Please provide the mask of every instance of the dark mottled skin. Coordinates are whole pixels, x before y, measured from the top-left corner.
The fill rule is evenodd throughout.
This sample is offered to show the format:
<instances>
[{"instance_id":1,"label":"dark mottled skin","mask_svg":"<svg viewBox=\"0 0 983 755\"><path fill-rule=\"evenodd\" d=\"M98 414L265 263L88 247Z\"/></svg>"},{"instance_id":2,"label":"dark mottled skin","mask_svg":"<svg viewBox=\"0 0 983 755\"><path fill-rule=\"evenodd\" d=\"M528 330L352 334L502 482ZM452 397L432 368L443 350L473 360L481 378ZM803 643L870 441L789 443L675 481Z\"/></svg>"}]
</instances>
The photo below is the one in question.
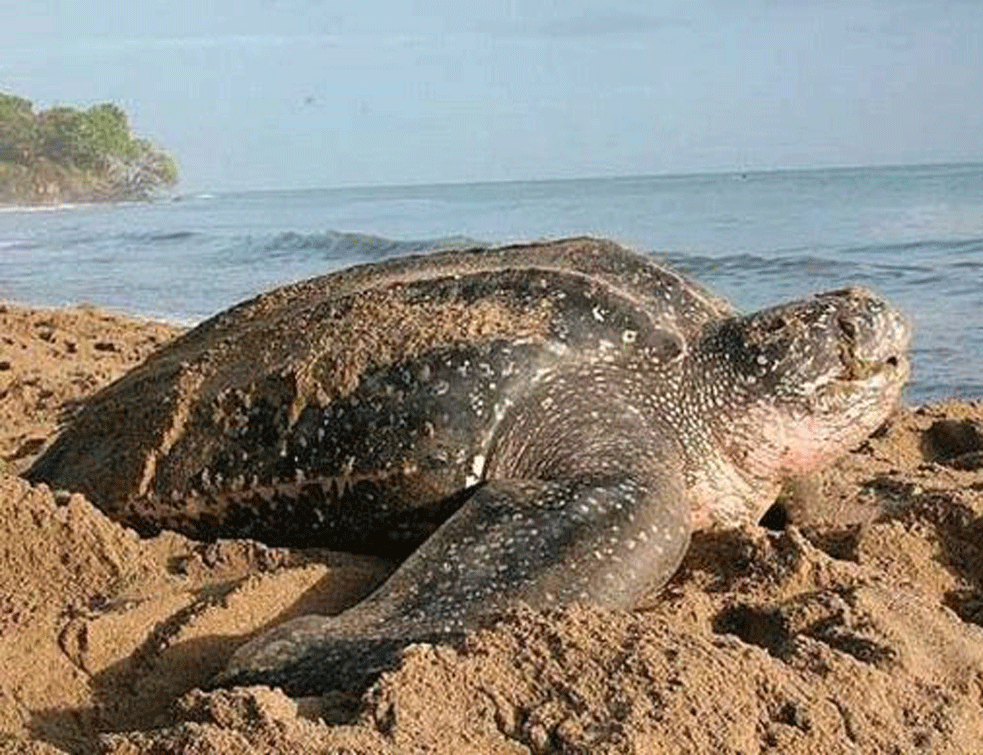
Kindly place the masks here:
<instances>
[{"instance_id":1,"label":"dark mottled skin","mask_svg":"<svg viewBox=\"0 0 983 755\"><path fill-rule=\"evenodd\" d=\"M443 253L360 267L282 288L222 313L174 342L97 397L29 474L84 494L123 520L147 532L165 526L199 537L254 537L275 545L314 545L391 554L393 545L410 551L450 513L444 502L469 484L476 454L488 460L492 435L508 405L526 396L538 370L571 368L606 356L622 362L647 346L672 349L696 327L729 311L728 305L673 274L610 243L576 240L559 244ZM485 309L467 321L460 318L481 306ZM632 344L624 341L625 330L638 334Z\"/></svg>"},{"instance_id":2,"label":"dark mottled skin","mask_svg":"<svg viewBox=\"0 0 983 755\"><path fill-rule=\"evenodd\" d=\"M175 528L197 537L248 536L279 544L307 545L411 556L372 597L336 618L304 617L250 642L236 653L222 682L266 681L299 695L341 686L387 665L406 641L451 637L517 601L543 607L581 601L629 607L644 588L666 581L681 560L692 527L755 522L774 498L782 479L823 465L876 428L895 404L907 374L908 324L884 302L863 289L833 292L744 317L691 281L609 242L576 239L491 250L456 251L359 267L273 291L206 321L97 396L29 473L33 479L84 492L113 515L144 529Z\"/></svg>"}]
</instances>

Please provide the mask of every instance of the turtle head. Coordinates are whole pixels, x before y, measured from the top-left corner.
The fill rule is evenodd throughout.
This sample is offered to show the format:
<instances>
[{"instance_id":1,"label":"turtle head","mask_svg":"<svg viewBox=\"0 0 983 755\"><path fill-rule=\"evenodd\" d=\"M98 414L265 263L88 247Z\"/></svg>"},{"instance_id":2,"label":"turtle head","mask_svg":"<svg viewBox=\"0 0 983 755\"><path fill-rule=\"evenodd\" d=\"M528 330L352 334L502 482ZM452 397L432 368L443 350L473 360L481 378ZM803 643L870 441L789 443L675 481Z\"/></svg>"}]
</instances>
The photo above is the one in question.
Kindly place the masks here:
<instances>
[{"instance_id":1,"label":"turtle head","mask_svg":"<svg viewBox=\"0 0 983 755\"><path fill-rule=\"evenodd\" d=\"M907 354L911 330L906 318L882 299L867 289L853 288L819 294L809 298L722 321L704 343L723 360L716 362L726 373L719 382L732 392L731 400L715 402L722 410L713 413L711 424L720 445L743 473L755 480L775 481L817 469L858 444L882 423L897 404L909 373Z\"/></svg>"}]
</instances>

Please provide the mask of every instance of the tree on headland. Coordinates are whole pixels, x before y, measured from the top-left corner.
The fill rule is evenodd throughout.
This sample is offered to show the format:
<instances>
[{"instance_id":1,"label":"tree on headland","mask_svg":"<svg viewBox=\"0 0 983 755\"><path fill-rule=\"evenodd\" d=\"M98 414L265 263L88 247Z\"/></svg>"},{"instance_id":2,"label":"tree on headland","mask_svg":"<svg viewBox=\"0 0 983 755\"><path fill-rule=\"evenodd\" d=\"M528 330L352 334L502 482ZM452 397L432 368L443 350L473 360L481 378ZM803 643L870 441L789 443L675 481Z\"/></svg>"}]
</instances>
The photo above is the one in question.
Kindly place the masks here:
<instances>
[{"instance_id":1,"label":"tree on headland","mask_svg":"<svg viewBox=\"0 0 983 755\"><path fill-rule=\"evenodd\" d=\"M104 201L148 199L175 185L178 177L177 167L172 158L149 142L131 134L127 114L114 104L104 103L86 109L58 106L36 112L30 100L0 92L0 203L36 203L74 201Z\"/></svg>"}]
</instances>

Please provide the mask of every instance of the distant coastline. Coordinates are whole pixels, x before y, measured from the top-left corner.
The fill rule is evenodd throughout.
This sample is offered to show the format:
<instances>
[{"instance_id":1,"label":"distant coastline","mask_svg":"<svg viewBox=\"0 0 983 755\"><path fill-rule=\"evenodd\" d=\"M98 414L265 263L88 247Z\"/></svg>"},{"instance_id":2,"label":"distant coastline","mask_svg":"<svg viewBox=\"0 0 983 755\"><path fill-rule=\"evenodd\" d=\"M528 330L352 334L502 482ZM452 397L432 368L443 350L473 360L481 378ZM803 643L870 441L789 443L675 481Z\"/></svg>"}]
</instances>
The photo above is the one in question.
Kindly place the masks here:
<instances>
[{"instance_id":1,"label":"distant coastline","mask_svg":"<svg viewBox=\"0 0 983 755\"><path fill-rule=\"evenodd\" d=\"M0 92L0 207L28 207L101 202L144 201L158 197L178 183L178 169L172 157L148 141L131 134L127 114L111 102L97 105L84 110L62 106L36 111L30 100Z\"/></svg>"},{"instance_id":2,"label":"distant coastline","mask_svg":"<svg viewBox=\"0 0 983 755\"><path fill-rule=\"evenodd\" d=\"M0 182L0 209L7 211L48 209L55 210L97 204L122 204L136 202L153 202L168 198L166 194L159 191L150 192L121 190L98 181L91 181L86 176L45 174L41 177L21 174L8 183L6 174ZM5 172L1 164L0 173Z\"/></svg>"}]
</instances>

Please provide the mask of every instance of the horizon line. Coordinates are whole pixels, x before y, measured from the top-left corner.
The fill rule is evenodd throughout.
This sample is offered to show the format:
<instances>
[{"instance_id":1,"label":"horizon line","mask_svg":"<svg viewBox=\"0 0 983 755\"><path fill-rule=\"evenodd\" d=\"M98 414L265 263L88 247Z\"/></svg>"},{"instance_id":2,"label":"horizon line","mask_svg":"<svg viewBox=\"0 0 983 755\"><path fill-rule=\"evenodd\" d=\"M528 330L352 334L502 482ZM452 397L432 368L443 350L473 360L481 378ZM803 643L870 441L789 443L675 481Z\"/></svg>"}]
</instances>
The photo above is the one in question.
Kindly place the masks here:
<instances>
[{"instance_id":1,"label":"horizon line","mask_svg":"<svg viewBox=\"0 0 983 755\"><path fill-rule=\"evenodd\" d=\"M983 157L977 159L933 162L858 164L842 164L803 166L793 166L699 170L691 172L678 172L596 175L589 175L573 177L458 180L400 183L356 183L332 185L281 187L264 187L245 189L213 189L205 187L172 195L177 197L198 194L233 194L326 191L346 191L435 187L491 186L511 184L566 183L598 181L621 180L690 178L705 176L747 176L783 173L797 173L863 170L878 170L983 166Z\"/></svg>"}]
</instances>

